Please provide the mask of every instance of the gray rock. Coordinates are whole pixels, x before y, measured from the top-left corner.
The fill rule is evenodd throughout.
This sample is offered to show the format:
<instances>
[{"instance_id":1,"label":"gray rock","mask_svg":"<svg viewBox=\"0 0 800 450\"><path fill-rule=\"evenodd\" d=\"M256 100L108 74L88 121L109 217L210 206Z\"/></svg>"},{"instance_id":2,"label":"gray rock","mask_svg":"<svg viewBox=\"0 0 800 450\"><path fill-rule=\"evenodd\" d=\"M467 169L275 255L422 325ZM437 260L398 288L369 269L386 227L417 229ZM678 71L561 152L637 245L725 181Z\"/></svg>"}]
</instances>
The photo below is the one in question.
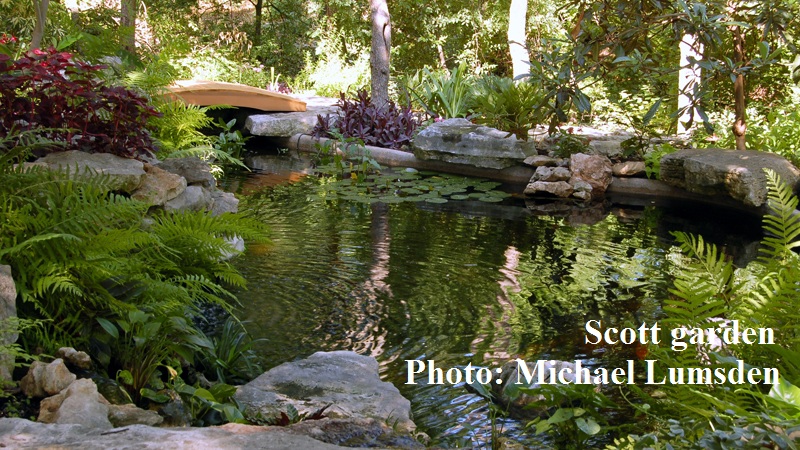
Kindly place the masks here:
<instances>
[{"instance_id":1,"label":"gray rock","mask_svg":"<svg viewBox=\"0 0 800 450\"><path fill-rule=\"evenodd\" d=\"M592 193L593 189L592 185L584 181L579 180L574 183L573 187L574 191L572 195L577 198L582 200L587 201L592 199Z\"/></svg>"},{"instance_id":2,"label":"gray rock","mask_svg":"<svg viewBox=\"0 0 800 450\"><path fill-rule=\"evenodd\" d=\"M391 424L400 431L412 431L415 427L410 417L410 402L401 396L397 388L390 383L382 382L378 374L378 363L374 358L360 355L350 351L318 352L303 360L286 363L274 368L238 389L235 398L247 410L260 412L266 417L277 415L291 403L301 414L311 413L330 404L325 413L332 418L371 418Z\"/></svg>"},{"instance_id":3,"label":"gray rock","mask_svg":"<svg viewBox=\"0 0 800 450\"><path fill-rule=\"evenodd\" d=\"M11 271L11 267L7 265L0 265L0 325L0 330L5 330L0 333L0 345L7 346L16 342L18 338L18 334L15 320L17 316L16 301L17 293ZM2 389L4 384L12 382L12 375L14 368L14 359L12 355L2 354L0 357L0 389Z\"/></svg>"},{"instance_id":4,"label":"gray rock","mask_svg":"<svg viewBox=\"0 0 800 450\"><path fill-rule=\"evenodd\" d=\"M570 161L570 168L572 175L570 182L574 187L578 181L583 181L592 186L592 196L597 197L605 192L612 179L612 166L611 162L607 157L599 155L590 155L579 153L571 156Z\"/></svg>"},{"instance_id":5,"label":"gray rock","mask_svg":"<svg viewBox=\"0 0 800 450\"><path fill-rule=\"evenodd\" d=\"M245 251L245 243L244 239L239 236L233 236L225 239L225 241L230 244L232 248L231 251L223 251L220 257L223 260L228 260L234 257L239 255Z\"/></svg>"},{"instance_id":6,"label":"gray rock","mask_svg":"<svg viewBox=\"0 0 800 450\"><path fill-rule=\"evenodd\" d=\"M158 163L157 167L168 172L178 175L185 178L187 185L198 185L208 188L212 188L216 186L216 180L211 172L209 164L197 157L186 157L184 158L173 158L167 159Z\"/></svg>"},{"instance_id":7,"label":"gray rock","mask_svg":"<svg viewBox=\"0 0 800 450\"><path fill-rule=\"evenodd\" d=\"M541 166L537 168L535 173L531 180L532 181L542 181L546 182L567 181L571 178L571 173L569 169L564 167L551 167Z\"/></svg>"},{"instance_id":8,"label":"gray rock","mask_svg":"<svg viewBox=\"0 0 800 450\"><path fill-rule=\"evenodd\" d=\"M325 116L329 114L333 116L337 115L339 109L328 102L330 104L324 105L319 105L307 104L307 110L303 112L277 113L252 115L247 117L244 127L252 135L272 137L290 137L296 134L311 134L318 121L317 115ZM335 102L334 98L329 100Z\"/></svg>"},{"instance_id":9,"label":"gray rock","mask_svg":"<svg viewBox=\"0 0 800 450\"><path fill-rule=\"evenodd\" d=\"M216 190L211 193L212 199L212 204L210 209L212 217L227 213L237 213L239 201L232 193Z\"/></svg>"},{"instance_id":10,"label":"gray rock","mask_svg":"<svg viewBox=\"0 0 800 450\"><path fill-rule=\"evenodd\" d=\"M491 128L474 124L465 119L455 118L435 123L422 130L412 141L412 147L417 158L425 160L436 160L485 168L502 169L517 165L528 156L535 153L534 144L519 140L512 134Z\"/></svg>"},{"instance_id":11,"label":"gray rock","mask_svg":"<svg viewBox=\"0 0 800 450\"><path fill-rule=\"evenodd\" d=\"M284 427L269 427L235 424L228 424L218 427L192 428L161 428L137 425L106 431L74 424L46 424L15 418L13 419L0 419L0 447L11 448L51 448L83 450L132 449L157 450L167 448L177 450L279 450L292 449L315 450L341 450L350 448L322 442L306 435L296 434Z\"/></svg>"},{"instance_id":12,"label":"gray rock","mask_svg":"<svg viewBox=\"0 0 800 450\"><path fill-rule=\"evenodd\" d=\"M171 173L156 166L145 164L146 175L141 184L131 196L133 199L144 202L150 205L163 205L165 202L173 199L185 191L187 184L186 179L179 175Z\"/></svg>"},{"instance_id":13,"label":"gray rock","mask_svg":"<svg viewBox=\"0 0 800 450\"><path fill-rule=\"evenodd\" d=\"M800 171L781 156L761 151L745 151L710 149L684 149L664 156L661 160L660 179L669 185L681 188L694 193L713 196L728 196L749 206L758 207L764 204L767 198L767 179L763 169L772 169L795 191L800 180Z\"/></svg>"},{"instance_id":14,"label":"gray rock","mask_svg":"<svg viewBox=\"0 0 800 450\"><path fill-rule=\"evenodd\" d=\"M167 211L198 211L206 209L212 204L212 197L210 192L201 186L193 185L187 187L182 194L164 203L164 209Z\"/></svg>"},{"instance_id":15,"label":"gray rock","mask_svg":"<svg viewBox=\"0 0 800 450\"><path fill-rule=\"evenodd\" d=\"M63 152L52 153L36 161L38 163L46 163L50 169L69 170L74 174L76 170L82 174L88 171L100 173L109 176L111 190L124 192L129 194L135 191L141 183L145 175L143 163L137 160L124 158L106 153L96 153L92 154L75 150Z\"/></svg>"},{"instance_id":16,"label":"gray rock","mask_svg":"<svg viewBox=\"0 0 800 450\"><path fill-rule=\"evenodd\" d=\"M612 170L614 176L623 177L640 177L645 176L646 172L646 167L645 162L641 161L625 161L613 165Z\"/></svg>"},{"instance_id":17,"label":"gray rock","mask_svg":"<svg viewBox=\"0 0 800 450\"><path fill-rule=\"evenodd\" d=\"M132 404L124 404L122 405L108 405L108 419L114 427L120 427L138 424L152 426L156 426L162 423L165 419L156 412L139 408Z\"/></svg>"},{"instance_id":18,"label":"gray rock","mask_svg":"<svg viewBox=\"0 0 800 450\"><path fill-rule=\"evenodd\" d=\"M571 185L564 181L550 182L536 181L528 184L524 191L524 195L535 195L541 193L546 193L564 198L568 197L573 193L573 189Z\"/></svg>"},{"instance_id":19,"label":"gray rock","mask_svg":"<svg viewBox=\"0 0 800 450\"><path fill-rule=\"evenodd\" d=\"M558 166L562 159L548 156L544 155L535 155L527 157L524 161L524 164L529 165L535 167L539 167L544 166L553 167Z\"/></svg>"},{"instance_id":20,"label":"gray rock","mask_svg":"<svg viewBox=\"0 0 800 450\"><path fill-rule=\"evenodd\" d=\"M57 394L75 381L76 376L69 372L62 359L56 359L49 364L39 361L34 361L31 365L28 372L20 381L20 387L27 396L36 398L40 398Z\"/></svg>"},{"instance_id":21,"label":"gray rock","mask_svg":"<svg viewBox=\"0 0 800 450\"><path fill-rule=\"evenodd\" d=\"M90 379L80 379L72 383L63 392L47 398L42 401L38 421L45 423L79 424L89 428L95 428L104 430L111 429L112 425L108 418L109 414L109 408L106 401L100 395L94 382Z\"/></svg>"},{"instance_id":22,"label":"gray rock","mask_svg":"<svg viewBox=\"0 0 800 450\"><path fill-rule=\"evenodd\" d=\"M82 351L78 351L70 347L62 347L57 350L55 357L63 360L67 365L71 365L78 368L87 370L92 368L92 364L91 357L86 353Z\"/></svg>"}]
</instances>

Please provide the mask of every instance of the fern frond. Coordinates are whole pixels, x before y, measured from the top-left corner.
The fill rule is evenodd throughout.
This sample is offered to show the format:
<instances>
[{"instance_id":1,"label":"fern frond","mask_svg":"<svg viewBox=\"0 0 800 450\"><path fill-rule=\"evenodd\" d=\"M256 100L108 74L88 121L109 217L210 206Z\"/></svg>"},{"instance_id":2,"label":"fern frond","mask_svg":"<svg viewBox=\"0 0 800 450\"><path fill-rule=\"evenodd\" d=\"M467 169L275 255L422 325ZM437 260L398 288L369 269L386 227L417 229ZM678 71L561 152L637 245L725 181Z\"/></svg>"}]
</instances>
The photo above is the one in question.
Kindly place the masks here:
<instances>
[{"instance_id":1,"label":"fern frond","mask_svg":"<svg viewBox=\"0 0 800 450\"><path fill-rule=\"evenodd\" d=\"M764 248L761 260L769 262L774 259L784 262L788 258L795 255L791 251L800 245L800 215L796 211L798 204L798 199L794 196L790 187L773 171L769 169L764 169L767 175L768 191L768 206L770 213L763 217L763 228L767 235L763 240Z\"/></svg>"}]
</instances>

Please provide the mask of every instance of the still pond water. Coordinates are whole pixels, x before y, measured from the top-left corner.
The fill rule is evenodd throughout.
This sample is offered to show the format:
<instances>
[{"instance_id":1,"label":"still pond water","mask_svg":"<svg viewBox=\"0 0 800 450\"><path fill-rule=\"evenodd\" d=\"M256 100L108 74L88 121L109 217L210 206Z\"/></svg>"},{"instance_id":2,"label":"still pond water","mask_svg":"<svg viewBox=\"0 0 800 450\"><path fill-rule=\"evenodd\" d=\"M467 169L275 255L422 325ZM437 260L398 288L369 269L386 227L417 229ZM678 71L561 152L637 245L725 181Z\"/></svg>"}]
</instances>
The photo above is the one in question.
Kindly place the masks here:
<instances>
[{"instance_id":1,"label":"still pond water","mask_svg":"<svg viewBox=\"0 0 800 450\"><path fill-rule=\"evenodd\" d=\"M228 181L228 187L246 195L240 209L255 214L271 228L272 244L252 247L235 263L249 282L247 290L237 293L243 306L240 316L254 338L264 338L257 348L267 368L321 351L350 350L378 358L382 380L392 382L411 403L415 422L438 445L447 447L482 446L490 444L490 424L486 402L460 385L406 385L407 360L435 360L438 368L481 366L495 368L514 358L583 360L589 365L619 367L618 361L632 358L633 348L588 346L584 344L584 322L598 318L605 325L626 326L656 319L669 285L670 270L679 253L673 246L670 231L679 230L701 233L744 263L758 238L758 226L730 227L740 221L707 213L694 217L659 207L611 208L585 226L586 219L534 215L520 200L508 199L498 205L467 201L372 204L318 198L320 183L313 179L273 187L275 176L255 173ZM506 419L504 432L535 447L536 438L522 429L524 423Z\"/></svg>"}]
</instances>

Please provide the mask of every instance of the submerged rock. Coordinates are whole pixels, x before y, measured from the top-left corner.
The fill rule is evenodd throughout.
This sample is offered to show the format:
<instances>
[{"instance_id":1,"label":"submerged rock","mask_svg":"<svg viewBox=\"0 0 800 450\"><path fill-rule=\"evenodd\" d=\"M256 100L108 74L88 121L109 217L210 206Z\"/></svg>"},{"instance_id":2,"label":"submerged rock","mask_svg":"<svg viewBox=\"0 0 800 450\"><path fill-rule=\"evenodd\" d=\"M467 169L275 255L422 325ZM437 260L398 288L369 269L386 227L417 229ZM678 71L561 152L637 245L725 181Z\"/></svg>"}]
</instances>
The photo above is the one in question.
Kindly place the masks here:
<instances>
[{"instance_id":1,"label":"submerged rock","mask_svg":"<svg viewBox=\"0 0 800 450\"><path fill-rule=\"evenodd\" d=\"M311 414L326 406L325 415L332 418L371 418L390 424L400 431L412 431L416 427L411 419L410 402L402 396L394 385L380 380L377 361L373 358L346 351L318 352L305 359L286 363L274 368L238 389L235 398L243 408L254 413L259 412L265 417L274 417L287 410L288 405L294 406L300 414Z\"/></svg>"}]
</instances>

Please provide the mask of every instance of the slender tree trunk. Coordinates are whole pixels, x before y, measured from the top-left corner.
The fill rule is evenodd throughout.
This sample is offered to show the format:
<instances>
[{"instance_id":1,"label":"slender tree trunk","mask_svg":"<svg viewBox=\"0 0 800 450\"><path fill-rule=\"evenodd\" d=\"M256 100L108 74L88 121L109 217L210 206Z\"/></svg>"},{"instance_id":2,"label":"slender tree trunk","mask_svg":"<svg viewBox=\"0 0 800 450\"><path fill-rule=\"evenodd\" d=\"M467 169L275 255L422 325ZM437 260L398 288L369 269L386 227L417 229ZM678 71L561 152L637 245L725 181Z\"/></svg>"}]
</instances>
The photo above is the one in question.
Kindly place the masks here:
<instances>
[{"instance_id":1,"label":"slender tree trunk","mask_svg":"<svg viewBox=\"0 0 800 450\"><path fill-rule=\"evenodd\" d=\"M745 78L743 73L737 72L734 84L735 118L733 130L737 150L746 150L746 141L745 137L746 131L746 103L745 99L746 93ZM734 37L734 60L738 67L745 61L745 38L741 27L735 26L732 30Z\"/></svg>"},{"instance_id":2,"label":"slender tree trunk","mask_svg":"<svg viewBox=\"0 0 800 450\"><path fill-rule=\"evenodd\" d=\"M135 53L136 31L136 22L139 0L121 0L120 19L120 27L122 28L121 37L123 47L127 52Z\"/></svg>"},{"instance_id":3,"label":"slender tree trunk","mask_svg":"<svg viewBox=\"0 0 800 450\"><path fill-rule=\"evenodd\" d=\"M30 50L40 47L43 38L46 22L47 11L49 6L49 0L34 0L34 5L36 17L35 20L35 26L32 34L30 46Z\"/></svg>"},{"instance_id":4,"label":"slender tree trunk","mask_svg":"<svg viewBox=\"0 0 800 450\"><path fill-rule=\"evenodd\" d=\"M530 59L526 45L527 41L526 29L528 4L527 0L511 0L509 15L508 38L508 44L512 62L513 78L515 79L523 75L530 73L530 69L527 63Z\"/></svg>"},{"instance_id":5,"label":"slender tree trunk","mask_svg":"<svg viewBox=\"0 0 800 450\"><path fill-rule=\"evenodd\" d=\"M690 63L690 57L697 61L701 59L704 48L702 43L698 42L697 36L690 34L686 34L682 38L679 44L680 54L680 66L678 84L678 110L682 111L677 124L677 130L679 134L686 133L694 121L695 115L695 109L694 107L696 99L695 92L701 81L701 68L695 63Z\"/></svg>"},{"instance_id":6,"label":"slender tree trunk","mask_svg":"<svg viewBox=\"0 0 800 450\"><path fill-rule=\"evenodd\" d=\"M263 0L257 0L255 7L255 28L254 32L253 41L254 46L259 46L260 44L262 29L263 3Z\"/></svg>"},{"instance_id":7,"label":"slender tree trunk","mask_svg":"<svg viewBox=\"0 0 800 450\"><path fill-rule=\"evenodd\" d=\"M370 0L370 6L372 26L371 53L370 61L371 73L372 102L380 108L387 104L389 100L388 93L388 88L390 69L391 27L389 11L386 0Z\"/></svg>"},{"instance_id":8,"label":"slender tree trunk","mask_svg":"<svg viewBox=\"0 0 800 450\"><path fill-rule=\"evenodd\" d=\"M437 43L437 48L440 68L445 69L446 69L446 58L444 52L443 47L440 42L438 45Z\"/></svg>"}]
</instances>

